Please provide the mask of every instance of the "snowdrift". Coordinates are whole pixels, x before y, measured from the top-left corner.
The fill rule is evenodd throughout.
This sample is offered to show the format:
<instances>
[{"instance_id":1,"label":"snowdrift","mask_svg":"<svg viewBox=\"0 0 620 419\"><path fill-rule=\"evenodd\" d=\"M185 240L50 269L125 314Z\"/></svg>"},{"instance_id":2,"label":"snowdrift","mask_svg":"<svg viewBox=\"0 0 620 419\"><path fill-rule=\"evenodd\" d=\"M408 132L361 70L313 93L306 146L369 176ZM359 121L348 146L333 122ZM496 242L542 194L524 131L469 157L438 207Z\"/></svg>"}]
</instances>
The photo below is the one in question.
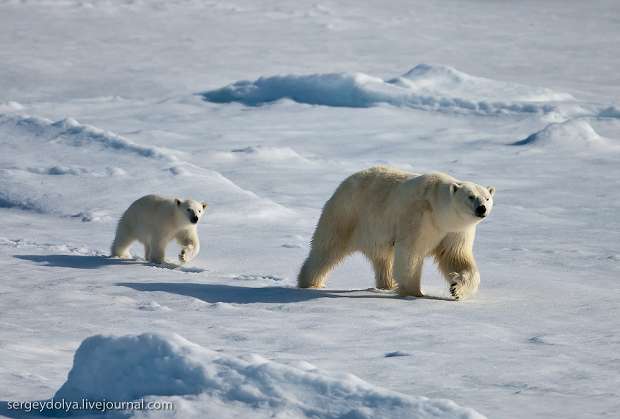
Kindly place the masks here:
<instances>
[{"instance_id":1,"label":"snowdrift","mask_svg":"<svg viewBox=\"0 0 620 419\"><path fill-rule=\"evenodd\" d=\"M336 73L301 75L281 75L269 77L262 77L254 81L243 80L218 89L207 91L200 93L205 100L218 103L239 102L250 106L254 106L287 98L297 102L316 105L351 107L369 107L383 104L427 110L472 113L490 115L512 113L546 113L555 110L554 102L575 100L570 94L555 92L549 89L529 86L472 76L447 66L420 64L401 76L386 80L361 73Z\"/></svg>"},{"instance_id":2,"label":"snowdrift","mask_svg":"<svg viewBox=\"0 0 620 419\"><path fill-rule=\"evenodd\" d=\"M218 172L200 167L182 159L182 154L170 149L139 144L120 135L68 118L56 122L43 118L9 113L0 115L0 145L11 151L0 156L0 208L12 208L67 217L75 217L85 221L111 221L134 200L147 193L158 193L207 200L216 205L217 199L226 201L233 209L233 214L268 220L294 214L289 209L240 187ZM209 196L196 197L196 191L209 190ZM114 202L110 200L109 191L115 191ZM230 217L230 212L221 217Z\"/></svg>"},{"instance_id":3,"label":"snowdrift","mask_svg":"<svg viewBox=\"0 0 620 419\"><path fill-rule=\"evenodd\" d=\"M120 401L141 398L169 396L175 403L175 417L221 417L334 418L470 418L484 418L474 410L460 407L451 401L408 396L374 386L352 375L326 373L305 362L296 367L276 363L255 355L239 358L210 350L190 342L177 335L142 334L118 337L93 336L83 341L75 354L74 363L67 380L55 394L54 399L76 400L85 397L94 400ZM140 412L140 416L170 415L170 412Z\"/></svg>"},{"instance_id":4,"label":"snowdrift","mask_svg":"<svg viewBox=\"0 0 620 419\"><path fill-rule=\"evenodd\" d=\"M526 138L510 144L516 146L524 146L534 148L545 148L552 147L555 149L569 149L573 151L595 149L601 148L610 149L614 147L606 139L597 134L589 123L584 120L570 120L560 123L551 123L541 130L530 135Z\"/></svg>"},{"instance_id":5,"label":"snowdrift","mask_svg":"<svg viewBox=\"0 0 620 419\"><path fill-rule=\"evenodd\" d=\"M139 145L127 139L108 131L103 130L86 124L81 124L74 119L68 118L54 122L48 119L29 116L11 115L0 115L0 127L18 129L22 131L26 131L36 136L45 136L58 142L63 142L69 145L77 147L82 146L88 143L98 144L103 148L107 148L134 153L141 156L153 158L175 160L175 157L158 148Z\"/></svg>"}]
</instances>

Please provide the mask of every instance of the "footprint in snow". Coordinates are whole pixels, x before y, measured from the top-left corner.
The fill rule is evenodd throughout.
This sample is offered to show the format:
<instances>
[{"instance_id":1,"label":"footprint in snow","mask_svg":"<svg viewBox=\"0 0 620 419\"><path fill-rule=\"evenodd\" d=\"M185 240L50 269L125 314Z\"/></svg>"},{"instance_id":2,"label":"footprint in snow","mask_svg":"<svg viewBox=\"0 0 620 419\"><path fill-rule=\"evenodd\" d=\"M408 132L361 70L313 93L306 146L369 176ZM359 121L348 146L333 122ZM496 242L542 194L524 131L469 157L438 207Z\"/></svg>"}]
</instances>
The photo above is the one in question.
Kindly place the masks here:
<instances>
[{"instance_id":1,"label":"footprint in snow","mask_svg":"<svg viewBox=\"0 0 620 419\"><path fill-rule=\"evenodd\" d=\"M402 357L411 356L411 354L406 352L400 351L394 351L392 352L388 352L384 354L385 359L386 358L397 357Z\"/></svg>"},{"instance_id":2,"label":"footprint in snow","mask_svg":"<svg viewBox=\"0 0 620 419\"><path fill-rule=\"evenodd\" d=\"M243 274L241 275L236 276L232 279L237 280L247 280L254 281L263 280L279 282L284 280L284 278L282 278L270 275L250 274Z\"/></svg>"}]
</instances>

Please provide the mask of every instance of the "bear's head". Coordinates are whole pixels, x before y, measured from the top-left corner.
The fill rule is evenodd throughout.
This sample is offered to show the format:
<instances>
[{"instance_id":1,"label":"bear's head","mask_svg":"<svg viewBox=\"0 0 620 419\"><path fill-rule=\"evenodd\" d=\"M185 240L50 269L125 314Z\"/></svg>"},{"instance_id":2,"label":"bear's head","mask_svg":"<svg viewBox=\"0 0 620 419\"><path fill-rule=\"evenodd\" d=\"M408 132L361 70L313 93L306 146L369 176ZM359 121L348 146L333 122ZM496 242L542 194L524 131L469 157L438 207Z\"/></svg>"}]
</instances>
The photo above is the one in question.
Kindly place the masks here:
<instances>
[{"instance_id":1,"label":"bear's head","mask_svg":"<svg viewBox=\"0 0 620 419\"><path fill-rule=\"evenodd\" d=\"M200 219L204 214L208 205L207 203L203 203L195 201L190 199L183 201L179 199L175 199L176 206L179 211L179 215L183 223L197 224Z\"/></svg>"},{"instance_id":2,"label":"bear's head","mask_svg":"<svg viewBox=\"0 0 620 419\"><path fill-rule=\"evenodd\" d=\"M463 220L467 224L477 224L491 213L493 206L493 198L495 191L495 187L486 187L470 182L459 182L450 184L450 192L452 199L452 208Z\"/></svg>"}]
</instances>

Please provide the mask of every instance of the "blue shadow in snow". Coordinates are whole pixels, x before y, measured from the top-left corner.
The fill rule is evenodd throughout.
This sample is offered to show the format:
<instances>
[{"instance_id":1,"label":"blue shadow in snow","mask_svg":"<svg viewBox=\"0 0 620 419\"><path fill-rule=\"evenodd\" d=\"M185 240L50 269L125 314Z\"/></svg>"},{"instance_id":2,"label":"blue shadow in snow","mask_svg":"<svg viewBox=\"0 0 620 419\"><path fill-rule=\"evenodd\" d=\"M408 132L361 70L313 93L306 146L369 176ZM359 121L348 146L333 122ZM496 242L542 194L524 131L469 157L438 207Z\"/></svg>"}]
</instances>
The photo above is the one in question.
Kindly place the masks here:
<instances>
[{"instance_id":1,"label":"blue shadow in snow","mask_svg":"<svg viewBox=\"0 0 620 419\"><path fill-rule=\"evenodd\" d=\"M378 293L365 290L336 290L314 289L303 289L287 287L249 287L215 284L179 283L129 283L125 282L115 284L145 292L164 292L196 298L209 303L219 303L244 304L263 303L282 304L302 302L322 298L357 298L368 299L377 298L403 302L418 299L413 297L401 298L392 293ZM422 299L429 299L453 301L447 298L427 296Z\"/></svg>"},{"instance_id":2,"label":"blue shadow in snow","mask_svg":"<svg viewBox=\"0 0 620 419\"><path fill-rule=\"evenodd\" d=\"M121 259L104 256L78 255L53 254L47 255L14 255L15 258L29 261L37 263L43 266L79 269L97 269L105 266L118 265L139 265L156 267L164 269L169 269L189 273L199 273L204 272L204 269L193 267L186 267L177 265L172 263L156 264L137 259Z\"/></svg>"},{"instance_id":3,"label":"blue shadow in snow","mask_svg":"<svg viewBox=\"0 0 620 419\"><path fill-rule=\"evenodd\" d=\"M104 266L117 265L127 265L139 263L137 260L131 260L117 259L109 257L103 256L77 255L55 254L50 254L48 255L14 255L15 258L29 261L41 264L45 266L54 267L61 267L79 269L96 269Z\"/></svg>"}]
</instances>

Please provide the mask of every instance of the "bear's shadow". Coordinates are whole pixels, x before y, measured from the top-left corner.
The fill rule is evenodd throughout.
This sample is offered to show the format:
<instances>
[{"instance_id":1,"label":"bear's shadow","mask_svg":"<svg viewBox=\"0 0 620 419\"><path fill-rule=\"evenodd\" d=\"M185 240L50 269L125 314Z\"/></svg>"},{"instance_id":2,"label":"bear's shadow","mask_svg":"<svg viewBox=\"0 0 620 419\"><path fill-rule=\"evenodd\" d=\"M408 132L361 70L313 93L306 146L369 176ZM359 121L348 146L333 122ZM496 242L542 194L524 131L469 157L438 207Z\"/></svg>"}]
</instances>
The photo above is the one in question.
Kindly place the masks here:
<instances>
[{"instance_id":1,"label":"bear's shadow","mask_svg":"<svg viewBox=\"0 0 620 419\"><path fill-rule=\"evenodd\" d=\"M404 302L411 299L418 299L414 297L401 298L393 293L383 292L374 292L367 290L340 290L318 289L303 289L288 287L250 287L216 284L180 283L134 283L122 282L115 285L126 287L145 292L164 292L192 297L210 303L252 304L257 303L283 304L300 302L323 298L360 298L365 299L378 298ZM443 297L424 296L420 298L449 301L453 300Z\"/></svg>"},{"instance_id":2,"label":"bear's shadow","mask_svg":"<svg viewBox=\"0 0 620 419\"><path fill-rule=\"evenodd\" d=\"M135 264L140 262L133 260L116 259L104 256L82 255L52 254L46 255L14 255L15 258L29 261L41 264L45 266L54 267L61 267L79 269L96 269L104 266L115 265L120 265Z\"/></svg>"},{"instance_id":3,"label":"bear's shadow","mask_svg":"<svg viewBox=\"0 0 620 419\"><path fill-rule=\"evenodd\" d=\"M51 254L46 255L14 255L15 258L34 262L49 267L58 267L78 269L97 269L105 266L120 265L136 265L151 266L166 269L172 269L190 273L197 273L204 272L204 270L196 267L183 267L172 263L156 264L139 259L122 259L105 256L83 255Z\"/></svg>"}]
</instances>

